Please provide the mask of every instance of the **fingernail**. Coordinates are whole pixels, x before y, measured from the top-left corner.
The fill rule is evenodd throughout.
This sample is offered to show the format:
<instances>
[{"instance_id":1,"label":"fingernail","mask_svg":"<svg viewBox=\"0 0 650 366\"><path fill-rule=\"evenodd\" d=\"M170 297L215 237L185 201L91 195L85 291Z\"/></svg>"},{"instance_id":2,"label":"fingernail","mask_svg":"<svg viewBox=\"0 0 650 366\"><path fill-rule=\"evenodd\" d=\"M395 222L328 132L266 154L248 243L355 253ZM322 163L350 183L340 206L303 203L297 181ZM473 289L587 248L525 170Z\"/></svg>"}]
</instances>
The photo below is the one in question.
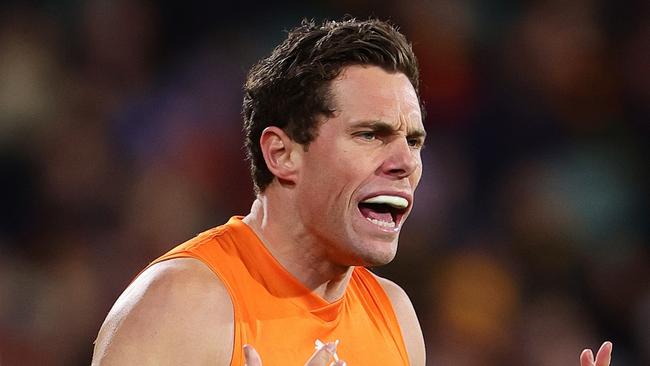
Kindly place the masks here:
<instances>
[{"instance_id":1,"label":"fingernail","mask_svg":"<svg viewBox=\"0 0 650 366\"><path fill-rule=\"evenodd\" d=\"M603 347L608 355L608 357L611 361L611 357L613 350L613 346L612 342L608 341L606 341L605 343L604 341Z\"/></svg>"},{"instance_id":2,"label":"fingernail","mask_svg":"<svg viewBox=\"0 0 650 366\"><path fill-rule=\"evenodd\" d=\"M598 352L600 353L602 351L607 351L607 353L610 349L611 351L612 343L608 341L605 341L601 346Z\"/></svg>"}]
</instances>

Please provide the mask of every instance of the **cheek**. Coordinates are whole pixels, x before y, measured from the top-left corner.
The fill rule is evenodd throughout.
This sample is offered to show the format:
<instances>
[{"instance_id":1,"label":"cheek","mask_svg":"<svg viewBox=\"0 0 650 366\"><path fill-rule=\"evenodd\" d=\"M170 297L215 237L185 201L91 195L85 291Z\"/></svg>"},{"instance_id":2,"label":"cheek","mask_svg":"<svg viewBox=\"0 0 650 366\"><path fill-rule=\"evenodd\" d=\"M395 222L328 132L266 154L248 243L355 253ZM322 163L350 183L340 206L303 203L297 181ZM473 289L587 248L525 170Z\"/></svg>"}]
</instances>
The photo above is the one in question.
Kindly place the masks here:
<instances>
[{"instance_id":1,"label":"cheek","mask_svg":"<svg viewBox=\"0 0 650 366\"><path fill-rule=\"evenodd\" d=\"M330 136L322 136L319 143L311 145L309 153L308 166L309 183L315 187L319 187L315 194L327 195L329 197L320 199L325 200L330 204L340 205L342 201L348 201L360 185L373 174L378 157L370 156L367 151L362 151L351 141L341 138L337 139ZM320 143L324 141L328 144Z\"/></svg>"},{"instance_id":2,"label":"cheek","mask_svg":"<svg viewBox=\"0 0 650 366\"><path fill-rule=\"evenodd\" d=\"M361 164L359 160L358 153L343 146L332 145L330 149L322 149L314 152L319 158L311 167L315 176L322 180L320 184L327 185L339 186L355 179L357 172L361 169Z\"/></svg>"},{"instance_id":3,"label":"cheek","mask_svg":"<svg viewBox=\"0 0 650 366\"><path fill-rule=\"evenodd\" d=\"M411 175L410 179L413 189L417 188L417 186L419 183L422 176L423 170L422 162L421 159L418 159L418 166L415 172Z\"/></svg>"},{"instance_id":4,"label":"cheek","mask_svg":"<svg viewBox=\"0 0 650 366\"><path fill-rule=\"evenodd\" d=\"M353 178L351 174L355 169L343 159L333 157L332 152L318 152L314 151L314 153L322 153L321 157L308 162L309 165L306 169L303 182L303 188L306 192L306 198L316 202L326 207L332 207L341 196L344 195L345 188Z\"/></svg>"}]
</instances>

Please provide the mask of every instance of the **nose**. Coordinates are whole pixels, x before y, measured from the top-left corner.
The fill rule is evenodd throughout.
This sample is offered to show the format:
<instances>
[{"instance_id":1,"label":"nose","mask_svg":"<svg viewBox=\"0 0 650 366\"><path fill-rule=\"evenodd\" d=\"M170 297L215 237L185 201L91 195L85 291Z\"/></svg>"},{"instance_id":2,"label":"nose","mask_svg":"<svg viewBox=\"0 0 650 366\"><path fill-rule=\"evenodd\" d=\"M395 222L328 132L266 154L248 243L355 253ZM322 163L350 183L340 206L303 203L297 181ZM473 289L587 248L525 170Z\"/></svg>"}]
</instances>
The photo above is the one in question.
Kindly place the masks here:
<instances>
[{"instance_id":1,"label":"nose","mask_svg":"<svg viewBox=\"0 0 650 366\"><path fill-rule=\"evenodd\" d=\"M391 142L388 152L388 154L382 166L383 173L392 177L399 178L399 179L406 178L413 174L420 165L420 150L412 148L408 143L407 138L399 138Z\"/></svg>"}]
</instances>

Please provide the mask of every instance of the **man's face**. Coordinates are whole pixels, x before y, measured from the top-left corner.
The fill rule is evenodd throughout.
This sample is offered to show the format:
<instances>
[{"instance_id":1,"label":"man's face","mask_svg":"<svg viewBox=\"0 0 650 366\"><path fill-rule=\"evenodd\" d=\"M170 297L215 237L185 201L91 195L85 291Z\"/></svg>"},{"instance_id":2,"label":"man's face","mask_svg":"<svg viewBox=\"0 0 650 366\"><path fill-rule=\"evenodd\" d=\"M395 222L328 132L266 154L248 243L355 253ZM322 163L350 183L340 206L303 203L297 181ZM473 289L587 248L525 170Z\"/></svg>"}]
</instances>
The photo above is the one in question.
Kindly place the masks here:
<instances>
[{"instance_id":1,"label":"man's face","mask_svg":"<svg viewBox=\"0 0 650 366\"><path fill-rule=\"evenodd\" d=\"M322 242L329 259L341 265L379 265L389 263L396 254L399 232L412 207L413 195L422 174L421 150L425 135L418 98L408 78L403 73L389 73L376 66L348 66L331 85L335 112L334 117L322 121L316 138L310 144L303 157L304 161L297 186L300 215L308 233Z\"/></svg>"}]
</instances>

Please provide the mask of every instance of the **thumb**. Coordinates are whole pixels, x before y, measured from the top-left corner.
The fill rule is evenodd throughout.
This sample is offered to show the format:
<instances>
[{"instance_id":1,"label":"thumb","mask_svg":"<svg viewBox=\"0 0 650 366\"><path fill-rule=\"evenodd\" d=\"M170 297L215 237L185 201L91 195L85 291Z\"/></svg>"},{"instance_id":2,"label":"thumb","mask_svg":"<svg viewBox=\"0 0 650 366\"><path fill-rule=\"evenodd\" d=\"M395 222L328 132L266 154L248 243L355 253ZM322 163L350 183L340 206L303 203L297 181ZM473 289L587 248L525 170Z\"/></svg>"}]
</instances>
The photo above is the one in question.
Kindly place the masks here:
<instances>
[{"instance_id":1,"label":"thumb","mask_svg":"<svg viewBox=\"0 0 650 366\"><path fill-rule=\"evenodd\" d=\"M260 357L256 350L250 345L246 344L243 348L244 349L245 361L245 366L262 366L262 362Z\"/></svg>"}]
</instances>

